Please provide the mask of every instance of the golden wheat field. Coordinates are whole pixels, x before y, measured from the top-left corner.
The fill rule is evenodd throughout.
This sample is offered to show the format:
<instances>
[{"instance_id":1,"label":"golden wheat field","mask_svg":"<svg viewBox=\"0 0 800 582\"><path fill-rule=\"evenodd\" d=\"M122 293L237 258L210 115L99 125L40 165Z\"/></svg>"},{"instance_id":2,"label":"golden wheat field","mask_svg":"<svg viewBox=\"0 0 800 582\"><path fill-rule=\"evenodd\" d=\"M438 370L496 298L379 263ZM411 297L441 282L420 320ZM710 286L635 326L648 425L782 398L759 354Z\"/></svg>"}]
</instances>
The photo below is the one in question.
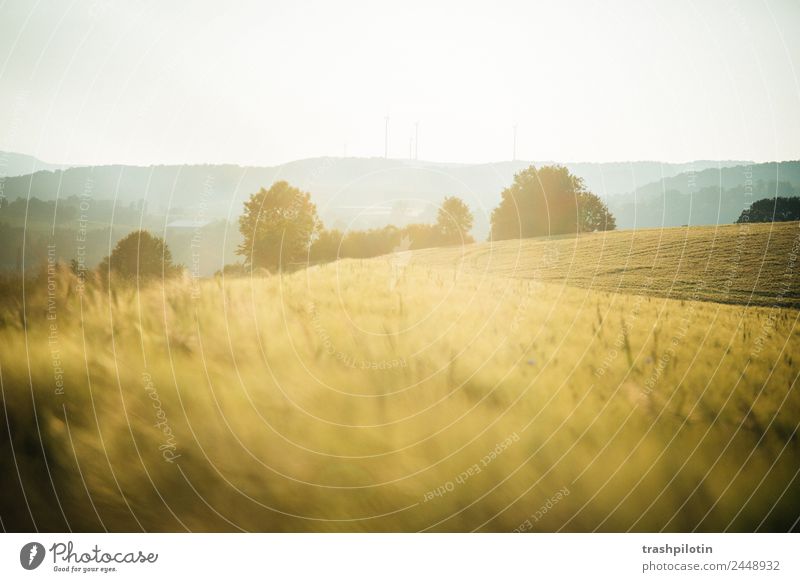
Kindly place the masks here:
<instances>
[{"instance_id":1,"label":"golden wheat field","mask_svg":"<svg viewBox=\"0 0 800 582\"><path fill-rule=\"evenodd\" d=\"M777 227L690 229L588 235L551 241L519 241L405 253L364 261L345 260L284 275L168 282L139 289L87 285L84 291L65 269L53 269L26 283L25 302L5 301L0 319L0 380L9 433L2 434L2 471L10 484L0 506L6 529L143 531L787 531L798 517L800 327L798 323L797 222Z\"/></svg>"},{"instance_id":2,"label":"golden wheat field","mask_svg":"<svg viewBox=\"0 0 800 582\"><path fill-rule=\"evenodd\" d=\"M527 278L534 278L563 285L585 287L606 291L644 294L682 299L692 297L714 302L779 307L800 307L800 285L794 258L799 251L800 222L726 225L618 231L552 238L517 240L416 251L413 261L433 266L456 266L461 270Z\"/></svg>"}]
</instances>

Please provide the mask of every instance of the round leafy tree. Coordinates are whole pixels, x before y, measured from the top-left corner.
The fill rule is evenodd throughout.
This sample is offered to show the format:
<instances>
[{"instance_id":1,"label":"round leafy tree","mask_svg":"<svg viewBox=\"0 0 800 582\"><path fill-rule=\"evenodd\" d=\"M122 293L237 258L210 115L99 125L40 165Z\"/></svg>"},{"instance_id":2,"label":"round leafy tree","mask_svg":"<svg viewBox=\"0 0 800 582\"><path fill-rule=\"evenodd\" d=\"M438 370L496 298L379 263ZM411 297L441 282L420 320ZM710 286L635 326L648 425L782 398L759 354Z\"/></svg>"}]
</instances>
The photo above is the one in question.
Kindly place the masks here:
<instances>
[{"instance_id":1,"label":"round leafy tree","mask_svg":"<svg viewBox=\"0 0 800 582\"><path fill-rule=\"evenodd\" d=\"M269 190L261 189L250 197L244 204L244 213L239 220L240 231L244 239L237 250L237 254L243 256L245 265L250 268L265 268L271 271L284 269L307 259L310 246L321 225L317 216L316 207L311 201L310 194L293 187L287 181L280 181L272 185Z\"/></svg>"},{"instance_id":2,"label":"round leafy tree","mask_svg":"<svg viewBox=\"0 0 800 582\"><path fill-rule=\"evenodd\" d=\"M453 196L445 198L438 211L437 218L437 226L442 238L443 244L474 242L469 233L473 226L474 218L472 213L467 205L458 197Z\"/></svg>"},{"instance_id":3,"label":"round leafy tree","mask_svg":"<svg viewBox=\"0 0 800 582\"><path fill-rule=\"evenodd\" d=\"M106 257L100 264L100 273L110 273L126 280L140 280L171 277L180 272L180 267L173 264L171 252L163 239L152 234L146 230L138 230L127 235L116 244L110 256Z\"/></svg>"},{"instance_id":4,"label":"round leafy tree","mask_svg":"<svg viewBox=\"0 0 800 582\"><path fill-rule=\"evenodd\" d=\"M537 169L532 166L516 174L513 184L502 192L500 205L493 211L491 219L492 226L491 237L496 240L607 230L613 230L616 226L614 218L604 203L594 194L587 190L582 179L573 175L564 166L547 166Z\"/></svg>"}]
</instances>

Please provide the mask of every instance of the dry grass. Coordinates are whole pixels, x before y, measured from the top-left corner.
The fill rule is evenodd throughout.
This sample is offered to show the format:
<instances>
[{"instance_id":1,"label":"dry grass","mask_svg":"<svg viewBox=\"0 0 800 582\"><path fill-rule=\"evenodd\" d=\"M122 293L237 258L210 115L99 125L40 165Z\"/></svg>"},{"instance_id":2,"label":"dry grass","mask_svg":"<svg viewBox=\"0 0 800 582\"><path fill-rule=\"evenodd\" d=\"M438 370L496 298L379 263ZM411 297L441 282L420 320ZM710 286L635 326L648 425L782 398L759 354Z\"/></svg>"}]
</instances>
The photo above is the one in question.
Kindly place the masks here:
<instances>
[{"instance_id":1,"label":"dry grass","mask_svg":"<svg viewBox=\"0 0 800 582\"><path fill-rule=\"evenodd\" d=\"M705 285L682 279L682 301L655 297L670 286L668 260L658 259L648 287L632 284L639 295L607 293L630 275L616 275L613 255L592 253L583 238L555 242L557 248L576 248L572 271L560 250L555 266L538 267L545 281L503 276L518 273L508 249L550 248L543 242L494 244L488 271L483 247L468 248L460 271L444 258L458 250L423 251L414 256L340 262L282 277L202 281L198 290L187 281L109 294L89 287L81 298L68 274L57 276L55 319L49 319L45 282L29 290L24 314L10 302L0 312L0 377L9 430L0 443L4 486L0 515L8 529L341 531L492 530L788 530L800 514L795 488L800 458L797 435L800 407L797 386L800 333L797 310L732 306L706 302L729 265L705 269ZM754 280L765 303L772 303L765 277L752 278L752 270L763 264L775 281L788 259L752 263L759 254L744 249L735 286L737 297ZM621 233L599 238L620 262L629 242L641 258L653 250L636 235ZM704 265L705 239L692 238L685 255ZM63 366L64 393L56 393L53 353ZM663 234L670 241L694 235L694 229ZM641 282L647 275L638 267L631 275ZM570 286L555 282L559 268ZM589 275L600 258L602 274Z\"/></svg>"},{"instance_id":2,"label":"dry grass","mask_svg":"<svg viewBox=\"0 0 800 582\"><path fill-rule=\"evenodd\" d=\"M694 296L700 283L699 299L723 303L780 307L800 307L800 277L796 277L796 257L800 250L800 222L791 222L618 231L548 239L515 240L415 252L414 261L424 265L453 267L473 272L482 272L511 277L534 278L567 286L577 286L612 292L637 293L682 299Z\"/></svg>"}]
</instances>

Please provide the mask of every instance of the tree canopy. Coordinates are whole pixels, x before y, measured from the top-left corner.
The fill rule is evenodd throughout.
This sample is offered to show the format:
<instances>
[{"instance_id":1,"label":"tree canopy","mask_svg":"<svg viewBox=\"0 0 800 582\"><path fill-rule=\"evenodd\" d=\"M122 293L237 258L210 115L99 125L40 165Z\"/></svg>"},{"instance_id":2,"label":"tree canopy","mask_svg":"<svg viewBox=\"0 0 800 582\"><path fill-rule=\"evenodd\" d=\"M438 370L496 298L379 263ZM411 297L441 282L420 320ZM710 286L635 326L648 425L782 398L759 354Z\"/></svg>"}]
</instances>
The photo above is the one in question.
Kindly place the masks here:
<instances>
[{"instance_id":1,"label":"tree canopy","mask_svg":"<svg viewBox=\"0 0 800 582\"><path fill-rule=\"evenodd\" d=\"M755 202L747 209L743 210L736 223L757 222L772 222L795 221L800 220L800 198L792 197L777 197L775 198L767 198L761 199Z\"/></svg>"},{"instance_id":2,"label":"tree canopy","mask_svg":"<svg viewBox=\"0 0 800 582\"><path fill-rule=\"evenodd\" d=\"M501 193L501 202L491 215L491 239L496 240L608 230L613 230L616 226L614 218L604 203L594 194L587 190L583 180L571 174L565 167L555 165L537 169L532 166L518 173L515 177L513 184Z\"/></svg>"},{"instance_id":3,"label":"tree canopy","mask_svg":"<svg viewBox=\"0 0 800 582\"><path fill-rule=\"evenodd\" d=\"M415 223L400 227L392 225L365 230L350 230L346 232L321 228L311 244L308 257L311 262L325 262L343 258L368 258L393 253L407 241L408 248L403 250L414 250L458 243L470 243L475 241L469 233L473 223L473 216L467 205L460 199L454 196L445 198L439 209L436 224Z\"/></svg>"},{"instance_id":4,"label":"tree canopy","mask_svg":"<svg viewBox=\"0 0 800 582\"><path fill-rule=\"evenodd\" d=\"M163 239L152 234L146 230L137 230L122 238L115 246L110 256L105 257L98 268L101 274L111 273L125 280L143 280L170 277L180 272L180 267L173 264L171 252Z\"/></svg>"},{"instance_id":5,"label":"tree canopy","mask_svg":"<svg viewBox=\"0 0 800 582\"><path fill-rule=\"evenodd\" d=\"M449 196L444 199L438 211L437 218L437 227L441 236L441 243L446 244L474 242L469 233L473 226L474 218L472 213L467 205L460 198L453 196Z\"/></svg>"},{"instance_id":6,"label":"tree canopy","mask_svg":"<svg viewBox=\"0 0 800 582\"><path fill-rule=\"evenodd\" d=\"M250 268L265 268L272 271L281 270L307 259L311 243L321 227L315 206L311 201L310 194L297 189L284 180L275 183L267 190L262 188L244 203L244 212L238 221L243 240L236 252L243 257L245 265Z\"/></svg>"}]
</instances>

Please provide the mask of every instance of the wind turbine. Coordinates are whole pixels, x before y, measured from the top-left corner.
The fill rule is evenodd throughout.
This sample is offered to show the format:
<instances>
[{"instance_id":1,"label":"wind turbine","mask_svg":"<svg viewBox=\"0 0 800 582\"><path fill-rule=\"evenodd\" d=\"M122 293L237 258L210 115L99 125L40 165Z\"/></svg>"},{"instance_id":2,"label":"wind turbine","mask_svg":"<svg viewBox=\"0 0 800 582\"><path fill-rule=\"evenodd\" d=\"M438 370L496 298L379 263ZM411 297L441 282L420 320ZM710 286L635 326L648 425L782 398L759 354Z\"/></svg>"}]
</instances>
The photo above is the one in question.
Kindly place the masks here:
<instances>
[{"instance_id":1,"label":"wind turbine","mask_svg":"<svg viewBox=\"0 0 800 582\"><path fill-rule=\"evenodd\" d=\"M388 158L388 141L389 121L389 117L388 113L385 117L385 147L384 156L387 160Z\"/></svg>"},{"instance_id":2,"label":"wind turbine","mask_svg":"<svg viewBox=\"0 0 800 582\"><path fill-rule=\"evenodd\" d=\"M419 125L419 121L415 121L415 128L414 149L414 160L418 160L418 147Z\"/></svg>"}]
</instances>

